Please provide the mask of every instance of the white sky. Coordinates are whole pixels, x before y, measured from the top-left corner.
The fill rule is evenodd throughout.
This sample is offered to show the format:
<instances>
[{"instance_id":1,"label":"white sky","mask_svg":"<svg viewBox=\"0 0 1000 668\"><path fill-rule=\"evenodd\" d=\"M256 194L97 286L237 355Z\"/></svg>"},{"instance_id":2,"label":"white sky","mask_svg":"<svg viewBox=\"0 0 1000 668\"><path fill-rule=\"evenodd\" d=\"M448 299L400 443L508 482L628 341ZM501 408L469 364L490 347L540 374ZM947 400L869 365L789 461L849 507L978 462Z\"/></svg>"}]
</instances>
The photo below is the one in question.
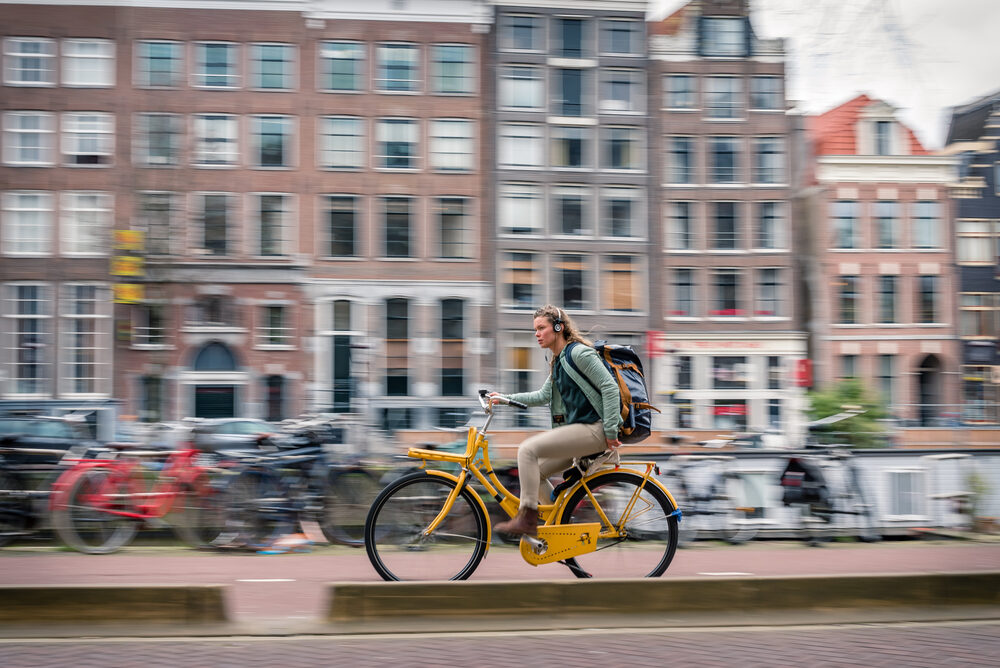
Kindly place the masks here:
<instances>
[{"instance_id":1,"label":"white sky","mask_svg":"<svg viewBox=\"0 0 1000 668\"><path fill-rule=\"evenodd\" d=\"M751 20L759 37L786 37L788 97L809 113L821 113L863 92L899 108L902 121L911 127L929 150L943 145L949 117L948 107L959 105L1000 89L1000 0L750 0ZM650 17L663 17L689 0L651 0Z\"/></svg>"}]
</instances>

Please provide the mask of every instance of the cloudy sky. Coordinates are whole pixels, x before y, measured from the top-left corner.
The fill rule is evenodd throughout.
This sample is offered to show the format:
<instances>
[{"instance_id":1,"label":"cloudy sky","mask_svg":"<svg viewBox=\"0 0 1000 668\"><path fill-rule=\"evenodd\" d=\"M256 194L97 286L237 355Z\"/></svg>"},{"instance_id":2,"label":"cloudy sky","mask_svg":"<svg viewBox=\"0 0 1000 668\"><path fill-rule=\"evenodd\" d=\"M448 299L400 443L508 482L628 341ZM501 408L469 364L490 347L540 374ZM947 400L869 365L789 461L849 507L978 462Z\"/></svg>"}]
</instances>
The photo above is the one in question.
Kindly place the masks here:
<instances>
[{"instance_id":1,"label":"cloudy sky","mask_svg":"<svg viewBox=\"0 0 1000 668\"><path fill-rule=\"evenodd\" d=\"M944 140L951 106L962 104L1000 89L1000 51L997 46L997 31L1000 26L1000 0L750 0L754 29L760 37L785 37L788 54L788 97L809 113L821 113L863 92L900 108L900 115L929 149L939 148ZM689 0L652 0L651 18L664 16Z\"/></svg>"}]
</instances>

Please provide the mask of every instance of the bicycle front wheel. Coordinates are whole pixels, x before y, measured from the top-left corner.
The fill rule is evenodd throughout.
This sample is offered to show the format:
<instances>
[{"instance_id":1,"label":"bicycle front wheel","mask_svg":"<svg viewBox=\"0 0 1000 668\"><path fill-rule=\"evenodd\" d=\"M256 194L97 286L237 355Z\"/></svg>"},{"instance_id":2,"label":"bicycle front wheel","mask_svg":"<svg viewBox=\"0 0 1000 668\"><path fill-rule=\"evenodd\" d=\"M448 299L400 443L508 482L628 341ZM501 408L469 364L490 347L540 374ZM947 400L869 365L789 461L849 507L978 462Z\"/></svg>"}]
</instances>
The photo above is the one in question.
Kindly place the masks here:
<instances>
[{"instance_id":1,"label":"bicycle front wheel","mask_svg":"<svg viewBox=\"0 0 1000 668\"><path fill-rule=\"evenodd\" d=\"M596 550L567 560L566 564L577 577L617 578L658 577L667 569L676 551L678 538L678 524L674 506L667 495L651 481L645 481L640 474L624 471L614 471L596 477L587 483L592 497L582 485L573 493L563 511L560 523L602 523L601 534L611 532L611 528L604 521L598 508L615 528L619 529L619 535L599 538Z\"/></svg>"},{"instance_id":2,"label":"bicycle front wheel","mask_svg":"<svg viewBox=\"0 0 1000 668\"><path fill-rule=\"evenodd\" d=\"M330 542L357 547L364 545L364 534L365 520L372 501L378 493L378 482L368 471L359 468L340 471L336 470L330 474L324 496L322 520L320 524L323 534Z\"/></svg>"},{"instance_id":3,"label":"bicycle front wheel","mask_svg":"<svg viewBox=\"0 0 1000 668\"><path fill-rule=\"evenodd\" d=\"M217 545L220 537L224 535L227 529L227 508L225 495L220 483L214 483L205 475L181 491L179 508L175 509L175 517L173 527L177 536L191 547L200 548L209 548Z\"/></svg>"},{"instance_id":4,"label":"bicycle front wheel","mask_svg":"<svg viewBox=\"0 0 1000 668\"><path fill-rule=\"evenodd\" d=\"M53 528L66 545L78 551L91 554L105 554L114 552L131 542L138 530L137 520L117 514L123 512L136 512L130 502L131 498L129 480L112 471L99 468L93 468L81 472L71 481L66 497L66 502L53 510L52 515Z\"/></svg>"},{"instance_id":5,"label":"bicycle front wheel","mask_svg":"<svg viewBox=\"0 0 1000 668\"><path fill-rule=\"evenodd\" d=\"M384 580L464 580L472 574L484 556L487 548L487 519L470 486L462 489L448 514L432 533L425 531L440 512L456 484L453 480L420 471L402 477L392 483L377 496L368 514L365 526L365 543L370 562Z\"/></svg>"}]
</instances>

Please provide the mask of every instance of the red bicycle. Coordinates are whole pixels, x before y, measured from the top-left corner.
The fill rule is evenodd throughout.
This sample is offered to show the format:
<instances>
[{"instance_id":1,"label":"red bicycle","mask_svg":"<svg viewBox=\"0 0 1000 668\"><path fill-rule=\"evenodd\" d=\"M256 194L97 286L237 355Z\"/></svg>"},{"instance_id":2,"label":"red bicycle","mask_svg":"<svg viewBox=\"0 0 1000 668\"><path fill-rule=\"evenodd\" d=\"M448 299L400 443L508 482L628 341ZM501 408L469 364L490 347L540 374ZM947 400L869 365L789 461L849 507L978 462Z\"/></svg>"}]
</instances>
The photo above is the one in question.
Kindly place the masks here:
<instances>
[{"instance_id":1,"label":"red bicycle","mask_svg":"<svg viewBox=\"0 0 1000 668\"><path fill-rule=\"evenodd\" d=\"M214 461L199 450L189 449L165 452L132 450L132 445L108 444L112 451L108 459L81 459L57 479L53 486L50 506L53 529L66 545L81 552L92 554L108 554L130 543L141 526L161 520L173 511L175 516L171 526L181 540L195 547L206 547L223 531L226 517L223 493L213 482Z\"/></svg>"}]
</instances>

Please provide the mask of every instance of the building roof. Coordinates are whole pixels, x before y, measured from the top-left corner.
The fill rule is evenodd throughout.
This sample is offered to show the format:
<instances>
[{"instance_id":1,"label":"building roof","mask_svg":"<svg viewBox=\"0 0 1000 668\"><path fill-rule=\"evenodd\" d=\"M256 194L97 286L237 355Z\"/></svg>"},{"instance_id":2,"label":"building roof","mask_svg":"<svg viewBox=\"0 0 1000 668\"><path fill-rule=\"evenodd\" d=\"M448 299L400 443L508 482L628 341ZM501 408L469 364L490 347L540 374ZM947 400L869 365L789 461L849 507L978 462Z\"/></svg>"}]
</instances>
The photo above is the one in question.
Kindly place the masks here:
<instances>
[{"instance_id":1,"label":"building roof","mask_svg":"<svg viewBox=\"0 0 1000 668\"><path fill-rule=\"evenodd\" d=\"M870 97L865 94L860 95L824 113L812 118L809 126L814 138L815 155L859 155L856 126L864 110L874 104L886 104L882 101ZM901 123L897 121L903 129L908 142L908 155L925 155L929 154L910 128Z\"/></svg>"},{"instance_id":2,"label":"building roof","mask_svg":"<svg viewBox=\"0 0 1000 668\"><path fill-rule=\"evenodd\" d=\"M993 111L1000 108L1000 91L996 91L970 103L952 108L952 112L945 146L958 141L974 141L979 139L983 136L987 121Z\"/></svg>"}]
</instances>

